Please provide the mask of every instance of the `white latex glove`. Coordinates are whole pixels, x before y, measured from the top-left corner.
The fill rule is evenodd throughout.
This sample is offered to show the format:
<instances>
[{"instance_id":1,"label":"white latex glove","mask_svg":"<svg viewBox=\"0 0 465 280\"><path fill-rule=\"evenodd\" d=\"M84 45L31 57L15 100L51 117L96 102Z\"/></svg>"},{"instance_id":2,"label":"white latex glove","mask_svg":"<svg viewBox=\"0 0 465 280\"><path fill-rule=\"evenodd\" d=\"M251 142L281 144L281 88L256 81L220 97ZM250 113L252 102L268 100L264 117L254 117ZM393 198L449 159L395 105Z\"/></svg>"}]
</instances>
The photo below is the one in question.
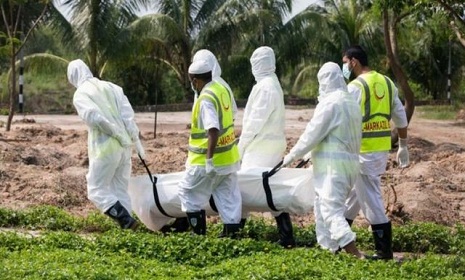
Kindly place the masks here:
<instances>
[{"instance_id":1,"label":"white latex glove","mask_svg":"<svg viewBox=\"0 0 465 280\"><path fill-rule=\"evenodd\" d=\"M308 153L303 156L303 159L304 161L311 160L312 156L311 158L311 151L308 152Z\"/></svg>"},{"instance_id":2,"label":"white latex glove","mask_svg":"<svg viewBox=\"0 0 465 280\"><path fill-rule=\"evenodd\" d=\"M144 149L140 140L139 139L135 141L135 147L136 151L140 157L144 160L145 160L145 153Z\"/></svg>"},{"instance_id":3,"label":"white latex glove","mask_svg":"<svg viewBox=\"0 0 465 280\"><path fill-rule=\"evenodd\" d=\"M209 175L214 173L215 172L215 168L213 162L213 158L211 158L206 160L206 165L205 170L206 168L206 174Z\"/></svg>"},{"instance_id":4,"label":"white latex glove","mask_svg":"<svg viewBox=\"0 0 465 280\"><path fill-rule=\"evenodd\" d=\"M289 154L284 157L282 167L285 167L289 165L294 161L294 157L290 154Z\"/></svg>"},{"instance_id":5,"label":"white latex glove","mask_svg":"<svg viewBox=\"0 0 465 280\"><path fill-rule=\"evenodd\" d=\"M130 147L132 143L129 138L130 137L125 137L123 133L118 133L113 136L113 137L117 139L121 146L125 148Z\"/></svg>"},{"instance_id":6,"label":"white latex glove","mask_svg":"<svg viewBox=\"0 0 465 280\"><path fill-rule=\"evenodd\" d=\"M399 146L397 154L397 160L399 164L399 167L404 168L408 166L409 164L409 155L407 145L407 138L404 139L400 138L399 139Z\"/></svg>"}]
</instances>

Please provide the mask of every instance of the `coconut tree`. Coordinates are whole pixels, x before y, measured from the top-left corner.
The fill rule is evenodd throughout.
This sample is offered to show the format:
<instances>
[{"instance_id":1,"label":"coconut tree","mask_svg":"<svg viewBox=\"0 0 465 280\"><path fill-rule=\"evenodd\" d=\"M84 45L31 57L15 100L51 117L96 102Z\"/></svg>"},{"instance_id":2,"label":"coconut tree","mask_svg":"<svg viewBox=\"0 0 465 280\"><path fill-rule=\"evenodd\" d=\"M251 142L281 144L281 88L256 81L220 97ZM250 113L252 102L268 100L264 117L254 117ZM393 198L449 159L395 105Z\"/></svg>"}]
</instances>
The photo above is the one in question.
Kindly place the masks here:
<instances>
[{"instance_id":1,"label":"coconut tree","mask_svg":"<svg viewBox=\"0 0 465 280\"><path fill-rule=\"evenodd\" d=\"M272 1L266 0L246 0L242 1L228 1L214 14L215 18L207 23L204 30L200 33L198 43L211 45L221 53L222 47L224 43L235 50L252 50L259 46L267 45L272 46L277 46L277 37L282 31L284 24L284 18L290 13L292 6L292 0L276 0Z\"/></svg>"},{"instance_id":2,"label":"coconut tree","mask_svg":"<svg viewBox=\"0 0 465 280\"><path fill-rule=\"evenodd\" d=\"M272 30L276 27L277 23L282 24L282 16L285 11L289 11L291 1L278 1L248 0L244 1L228 0L199 0L195 1L181 0L170 1L166 0L159 0L158 4L159 8L158 13L144 16L132 24L132 30L141 43L136 45L146 46L150 45L155 58L164 63L168 64L176 74L179 81L185 89L187 94L190 90L187 72L194 51L201 48L207 48L214 52L221 60L226 61L231 54L245 53L250 52L255 47L273 42Z\"/></svg>"},{"instance_id":3,"label":"coconut tree","mask_svg":"<svg viewBox=\"0 0 465 280\"><path fill-rule=\"evenodd\" d=\"M137 46L143 48L151 58L167 65L175 73L178 80L188 96L190 88L187 72L191 60L194 47L198 34L202 29L206 21L214 19L213 15L226 0L199 0L195 1L181 0L161 0L156 3L158 7L157 13L145 15L132 23L130 27L132 42Z\"/></svg>"},{"instance_id":4,"label":"coconut tree","mask_svg":"<svg viewBox=\"0 0 465 280\"><path fill-rule=\"evenodd\" d=\"M199 34L194 48L206 47L215 52L225 64L224 76L236 90L238 97L247 97L254 80L250 70L249 56L257 47L266 45L272 47L276 53L278 75L282 76L287 64L296 60L296 56L290 55L294 40L289 39L293 34L292 25L285 24L284 20L291 10L293 1L276 0L272 1L256 0L247 0L243 1L226 1L214 15L214 20L208 21Z\"/></svg>"},{"instance_id":5,"label":"coconut tree","mask_svg":"<svg viewBox=\"0 0 465 280\"><path fill-rule=\"evenodd\" d=\"M325 0L322 6L314 4L310 6L299 14L292 20L299 21L303 28L304 35L307 40L307 46L317 61L323 59L323 60L340 61L342 51L349 46L358 44L364 46L370 55L376 56L382 46L378 43L382 37L379 26L369 11L369 4L364 1L351 0L347 1L341 0Z\"/></svg>"},{"instance_id":6,"label":"coconut tree","mask_svg":"<svg viewBox=\"0 0 465 280\"><path fill-rule=\"evenodd\" d=\"M121 35L131 22L137 19L136 12L152 3L148 0L125 0L121 1L105 0L63 0L62 3L66 13L69 14L70 20L65 17L56 17L53 22L55 28L63 37L64 42L75 46L82 51L88 61L89 67L93 74L98 77L101 76L107 62L117 58L123 50L126 37Z\"/></svg>"},{"instance_id":7,"label":"coconut tree","mask_svg":"<svg viewBox=\"0 0 465 280\"><path fill-rule=\"evenodd\" d=\"M318 66L327 61L340 62L343 50L352 45L363 45L374 63L378 61L379 54L382 49L382 39L379 25L369 11L370 6L368 1L363 1L351 0L347 1L341 0L326 0L320 5L311 5L291 19L289 23L295 25L294 29L297 35L294 40L297 40L297 45L304 46L304 48L298 46L289 52L296 56L306 58L297 66L300 71L297 71L294 77L293 92L306 87L305 84L312 89L315 89L316 80L310 78L316 76L316 72L319 68Z\"/></svg>"}]
</instances>

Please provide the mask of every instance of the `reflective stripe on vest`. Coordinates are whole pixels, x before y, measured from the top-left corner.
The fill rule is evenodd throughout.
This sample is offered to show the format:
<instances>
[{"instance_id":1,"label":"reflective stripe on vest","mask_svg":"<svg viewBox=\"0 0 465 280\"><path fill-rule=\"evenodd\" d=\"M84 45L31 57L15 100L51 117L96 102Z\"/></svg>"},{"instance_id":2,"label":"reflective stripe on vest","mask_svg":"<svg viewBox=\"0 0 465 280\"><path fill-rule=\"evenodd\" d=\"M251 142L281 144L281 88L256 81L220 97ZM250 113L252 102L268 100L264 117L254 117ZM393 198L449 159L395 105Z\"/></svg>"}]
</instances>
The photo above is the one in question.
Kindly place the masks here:
<instances>
[{"instance_id":1,"label":"reflective stripe on vest","mask_svg":"<svg viewBox=\"0 0 465 280\"><path fill-rule=\"evenodd\" d=\"M358 77L352 82L362 88L361 104L362 108L362 132L361 153L366 153L384 151L389 151L391 148L391 129L390 124L393 93L393 82L387 77L376 72L371 72Z\"/></svg>"},{"instance_id":2,"label":"reflective stripe on vest","mask_svg":"<svg viewBox=\"0 0 465 280\"><path fill-rule=\"evenodd\" d=\"M239 155L237 147L234 129L234 124L232 108L232 100L230 95L224 86L216 82L212 82L208 87L203 89L194 105L192 113L191 134L189 139L188 156L188 163L191 165L205 165L206 155L208 148L208 135L206 130L198 127L198 120L200 116L200 104L202 100L208 99L214 104L219 120L219 133L218 142L214 152L213 160L214 166L222 166L234 164L239 160Z\"/></svg>"}]
</instances>

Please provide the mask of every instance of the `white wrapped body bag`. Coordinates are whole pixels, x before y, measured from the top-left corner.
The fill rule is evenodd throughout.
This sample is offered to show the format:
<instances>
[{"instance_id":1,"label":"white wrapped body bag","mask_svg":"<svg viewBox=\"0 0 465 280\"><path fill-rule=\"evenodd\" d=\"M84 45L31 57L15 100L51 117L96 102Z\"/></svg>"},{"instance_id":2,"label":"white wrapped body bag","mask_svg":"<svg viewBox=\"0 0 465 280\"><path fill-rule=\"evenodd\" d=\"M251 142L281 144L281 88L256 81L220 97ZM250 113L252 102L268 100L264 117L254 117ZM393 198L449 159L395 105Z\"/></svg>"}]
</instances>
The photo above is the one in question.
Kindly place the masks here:
<instances>
[{"instance_id":1,"label":"white wrapped body bag","mask_svg":"<svg viewBox=\"0 0 465 280\"><path fill-rule=\"evenodd\" d=\"M282 211L300 215L307 214L313 209L314 191L312 184L312 170L300 168L282 168L276 173L275 169L258 167L238 171L238 183L242 197L242 211L247 212L259 212ZM138 217L150 230L157 231L171 222L173 218L186 217L185 213L181 211L181 203L178 196L179 184L185 172L177 172L166 174L156 174L153 178L155 182L151 182L151 175L143 175L131 177L128 189L133 210ZM212 198L204 207L207 215L218 215L214 202Z\"/></svg>"}]
</instances>

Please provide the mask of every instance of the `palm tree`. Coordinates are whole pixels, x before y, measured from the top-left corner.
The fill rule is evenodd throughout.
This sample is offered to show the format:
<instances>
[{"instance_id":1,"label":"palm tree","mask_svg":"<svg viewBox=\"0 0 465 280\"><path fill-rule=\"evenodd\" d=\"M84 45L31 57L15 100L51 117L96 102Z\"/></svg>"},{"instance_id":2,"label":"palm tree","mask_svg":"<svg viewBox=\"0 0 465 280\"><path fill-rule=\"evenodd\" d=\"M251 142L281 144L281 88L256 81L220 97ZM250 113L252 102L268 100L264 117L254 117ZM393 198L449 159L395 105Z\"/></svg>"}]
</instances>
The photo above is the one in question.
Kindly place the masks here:
<instances>
[{"instance_id":1,"label":"palm tree","mask_svg":"<svg viewBox=\"0 0 465 280\"><path fill-rule=\"evenodd\" d=\"M414 95L408 83L407 77L399 61L398 44L397 40L398 32L398 24L412 11L409 0L401 1L390 1L328 0L324 0L324 7L311 6L300 15L308 19L307 23L309 38L313 34L318 34L313 42L308 43L319 56L332 61L340 61L341 51L351 45L362 45L367 51L371 61L383 61L379 42L383 42L389 65L405 97L405 105L408 122L414 111ZM376 11L382 15L382 32L379 23ZM397 133L393 130L393 143L397 143ZM378 67L371 63L374 68Z\"/></svg>"},{"instance_id":2,"label":"palm tree","mask_svg":"<svg viewBox=\"0 0 465 280\"><path fill-rule=\"evenodd\" d=\"M292 63L296 60L294 55L290 55L296 45L290 44L296 40L290 39L294 36L293 25L284 23L285 17L290 13L292 6L292 1L286 0L246 0L242 1L226 1L214 15L214 20L208 21L199 34L194 48L207 47L218 55L225 65L225 77L236 90L238 97L247 97L254 80L250 70L249 57L257 47L266 45L272 47L276 53L278 75L283 76L288 64Z\"/></svg>"},{"instance_id":3,"label":"palm tree","mask_svg":"<svg viewBox=\"0 0 465 280\"><path fill-rule=\"evenodd\" d=\"M89 63L89 67L94 75L98 77L101 76L107 62L117 58L123 51L124 44L126 37L122 35L126 27L137 18L136 12L142 8L147 6L152 2L148 0L125 0L121 1L103 0L64 0L62 5L66 8L71 17L70 21L63 17L56 17L53 22L55 27L60 30L65 42L72 44L81 49L86 56Z\"/></svg>"},{"instance_id":4,"label":"palm tree","mask_svg":"<svg viewBox=\"0 0 465 280\"><path fill-rule=\"evenodd\" d=\"M322 6L316 5L312 5L297 15L293 20L300 21L304 29L304 35L307 39L307 44L312 54L317 55L319 59L334 61L340 61L342 51L352 45L363 45L370 55L376 55L381 48L381 44L377 43L382 39L379 26L368 10L369 5L362 1L352 0L325 0Z\"/></svg>"},{"instance_id":5,"label":"palm tree","mask_svg":"<svg viewBox=\"0 0 465 280\"><path fill-rule=\"evenodd\" d=\"M294 25L293 29L296 34L293 38L297 40L296 45L301 47L295 47L289 51L290 55L305 58L297 62L296 66L298 70L291 79L295 81L292 87L294 94L298 90L306 87L314 89L316 81L307 77L315 77L320 65L326 61L340 62L343 50L352 45L363 45L367 51L372 61L376 62L382 47L382 37L379 26L368 10L369 4L363 1L351 0L325 0L322 5L315 4L308 7L290 20L288 24Z\"/></svg>"},{"instance_id":6,"label":"palm tree","mask_svg":"<svg viewBox=\"0 0 465 280\"><path fill-rule=\"evenodd\" d=\"M158 14L148 15L134 22L131 28L143 43L137 45L151 45L154 57L160 61L169 65L176 75L188 94L190 87L187 72L194 51L201 48L207 48L214 52L221 60L229 59L232 54L237 58L238 53L248 55L257 47L265 44L272 45L275 41L274 33L282 23L283 15L291 9L291 0L281 1L247 0L243 1L231 0L199 0L195 1L181 0L160 0L158 3L160 7Z\"/></svg>"}]
</instances>

